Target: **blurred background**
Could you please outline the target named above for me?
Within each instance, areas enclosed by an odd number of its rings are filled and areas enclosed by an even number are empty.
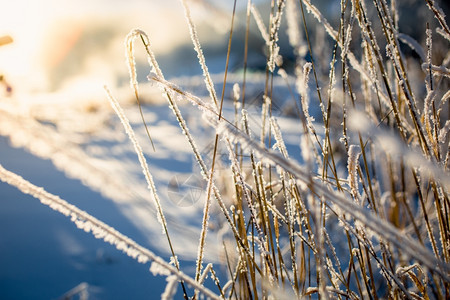
[[[0,37],[11,37],[14,42],[0,47],[0,75],[13,86],[15,92],[53,92],[62,89],[92,91],[106,84],[110,86],[120,86],[128,81],[123,42],[126,35],[132,28],[139,28],[148,33],[152,43],[152,47],[167,77],[171,78],[180,76],[201,74],[190,39],[181,3],[176,0],[159,1],[155,0],[131,0],[126,2],[117,0],[76,1],[72,0],[45,0],[37,2],[31,0],[3,1],[0,5]],[[216,73],[223,72],[228,31],[229,31],[233,1],[207,0],[188,0],[195,22],[198,27],[200,40],[211,72]],[[429,19],[430,13],[421,1],[410,0],[399,3],[400,31],[422,41],[424,28],[415,28],[421,23],[417,20]],[[231,60],[231,70],[242,67],[246,1],[237,1],[237,16]],[[248,62],[250,69],[265,70],[264,43],[252,19],[250,37],[251,55]],[[337,25],[338,17],[335,12],[339,11],[339,2],[313,1],[332,24]],[[284,29],[280,32],[283,55],[286,60],[293,58],[286,39],[286,33]],[[268,19],[270,1],[253,0],[262,13],[264,20]],[[143,50],[139,46],[136,55],[141,62],[145,61]],[[447,1],[436,1],[444,10],[449,11]],[[140,73],[140,80],[144,81],[148,72],[146,67]],[[310,26],[309,31],[316,32],[315,26]],[[319,39],[318,44],[325,45]],[[313,42],[316,37],[312,34]]]
[[[20,0],[16,1],[2,1],[0,13],[0,36],[11,37],[13,42],[0,48],[0,74],[4,75],[5,80],[13,86],[16,93],[27,92],[52,92],[63,89],[75,90],[81,87],[85,90],[100,88],[105,84],[116,87],[128,81],[124,42],[125,37],[132,28],[139,28],[148,33],[152,43],[152,47],[167,77],[196,74],[200,73],[195,53],[191,46],[190,38],[181,3],[175,0],[161,1],[132,0],[128,1],[85,0],[77,1],[65,0],[61,1],[51,0],[38,1]],[[206,55],[212,58],[217,52],[223,53],[226,49],[226,41],[223,37],[228,33],[233,1],[203,0],[189,1],[194,20],[199,29],[199,34]],[[210,61],[211,72],[222,72],[224,61],[220,60],[220,68]],[[246,1],[238,1],[238,15],[245,14]],[[143,49],[137,47],[136,56],[144,61]],[[242,30],[237,30],[238,34],[242,34]]]

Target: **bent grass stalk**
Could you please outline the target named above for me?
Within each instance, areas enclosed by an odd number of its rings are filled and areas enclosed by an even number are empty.
[[[136,66],[134,54],[134,47],[135,39],[139,36],[143,38],[139,31],[132,31],[126,38],[125,45],[126,43],[126,55],[129,71],[130,80],[130,84],[134,91],[135,96],[139,109],[140,115],[146,131],[148,137],[151,143],[153,150],[156,151],[155,147],[147,126],[142,109],[141,102],[139,98],[138,86],[137,79]]]

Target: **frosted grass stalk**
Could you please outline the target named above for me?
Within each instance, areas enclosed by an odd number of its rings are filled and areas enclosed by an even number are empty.
[[[426,0],[428,7],[432,10],[435,15],[435,17],[439,22],[441,26],[443,31],[448,35],[450,35],[450,29],[446,22],[446,16],[445,14],[439,5],[433,0]]]
[[[330,258],[326,257],[328,258],[325,258],[325,265],[330,277],[330,281],[333,287],[338,287],[340,282],[344,282],[343,278],[340,275],[336,270],[334,267],[332,262]]]
[[[407,237],[392,225],[374,215],[347,198],[341,193],[330,189],[326,184],[316,181],[311,181],[311,174],[305,172],[303,168],[291,160],[286,159],[274,152],[267,149],[258,143],[248,138],[246,134],[224,122],[220,122],[217,126],[217,130],[220,134],[227,135],[235,141],[243,145],[243,149],[252,149],[258,154],[263,161],[278,166],[286,171],[288,171],[300,182],[305,184],[328,202],[336,204],[340,209],[361,222],[367,227],[371,229],[380,239],[388,241],[395,245],[411,257],[416,259],[441,276],[444,280],[449,280],[450,265],[437,259],[425,248],[417,242]]]
[[[286,223],[288,230],[288,235],[290,252],[291,266],[291,271],[293,275],[293,282],[288,275],[288,277],[291,284],[293,290],[297,297],[299,297],[298,278],[299,278],[298,271],[299,271],[297,261],[297,249],[295,239],[295,234],[315,252],[316,250],[303,235],[302,230],[295,230],[295,222],[296,212],[294,200],[295,196],[291,196],[289,191],[287,187],[294,189],[292,182],[286,177],[290,177],[290,175],[279,168],[276,168],[283,186],[282,190],[283,196],[285,200],[284,202],[285,212],[286,216],[281,214],[271,203],[267,203],[268,207],[275,215],[274,220],[278,224],[278,218]],[[277,236],[277,244],[279,249],[279,239]],[[287,267],[284,263],[283,266],[286,270],[287,274]],[[299,225],[300,229],[301,227],[300,223]]]
[[[348,160],[347,164],[348,172],[348,180],[351,191],[351,196],[352,194],[353,198],[359,202],[358,181],[357,171],[358,169],[358,160],[361,154],[361,150],[359,146],[355,145],[350,145],[348,153]]]
[[[276,13],[270,23],[270,33],[269,48],[269,52],[268,67],[270,72],[274,72],[276,64],[280,65],[282,63],[276,63],[279,62],[281,57],[279,54],[280,49],[277,43],[278,43],[279,37],[278,33],[280,28],[282,17],[283,12],[285,4],[285,0],[277,0],[277,8]]]
[[[241,109],[241,104],[239,101],[241,93],[240,87],[238,83],[235,83],[233,86],[233,103],[235,115],[234,114],[235,122],[235,126],[239,127],[239,116],[238,118],[239,112],[240,107]]]
[[[127,45],[129,44],[133,45],[134,41],[137,37],[140,37],[143,43],[147,53],[148,62],[153,72],[155,72],[159,77],[164,78],[163,74],[159,66],[156,62],[155,54],[150,50],[150,42],[147,34],[143,31],[139,29],[132,29],[127,36],[126,41]],[[132,85],[137,84],[136,77],[136,73],[134,60],[134,52],[127,51],[127,55],[133,55],[132,57],[126,56],[129,62],[130,74],[131,76],[130,80]]]
[[[322,225],[324,221],[322,219],[323,213],[325,209],[325,201],[322,199],[316,204],[314,200],[315,198],[311,193],[306,196],[311,200],[312,215],[315,224],[314,229],[314,235],[316,248],[317,252],[315,255],[318,262],[316,266],[318,277],[318,285],[319,293],[323,299],[329,299],[329,295],[326,289],[326,278],[327,280],[326,272],[325,247],[325,242]]]
[[[199,109],[202,113],[211,115],[210,117],[214,116],[218,117],[217,109],[209,103],[205,103],[202,99],[190,93],[183,90],[179,86],[160,77],[155,74],[148,76],[148,80],[157,82],[159,88],[163,93],[167,93],[175,99],[181,100],[184,99],[188,101],[195,107]]]
[[[440,116],[445,104],[450,98],[450,90],[448,90],[442,97],[439,104],[437,111],[438,116]]]
[[[159,222],[163,228],[163,233],[168,234],[167,229],[167,225],[166,220],[164,216],[159,197],[157,194],[156,187],[155,185],[147,163],[141,147],[136,138],[134,131],[131,126],[127,117],[126,117],[124,112],[117,100],[113,96],[107,87],[105,85],[105,90],[107,94],[110,103],[117,115],[120,119],[129,138],[132,143],[139,160],[142,170],[148,185],[148,189],[152,192],[153,200],[154,204],[157,209],[157,217]]]
[[[431,69],[433,73],[433,75],[437,75],[444,76],[448,78],[450,78],[450,69],[445,67],[444,65],[439,66],[435,65],[431,65]],[[423,64],[422,67],[422,69],[428,69],[428,64]]]
[[[434,132],[437,125],[437,120],[432,116],[434,116],[433,112],[433,108],[436,96],[435,90],[427,88],[427,94],[424,100],[424,107],[422,116],[425,128],[425,132],[428,133],[427,138],[428,136],[428,141],[433,142],[432,145],[435,145],[432,133],[433,132],[437,139],[437,132]]]
[[[212,170],[208,180],[207,191],[207,196],[205,200],[204,208],[203,210],[202,227],[200,235],[200,240],[198,246],[197,254],[196,269],[196,277],[195,275],[196,280],[200,281],[200,273],[202,268],[202,264],[206,239],[209,223],[210,214],[209,212],[211,204],[211,199],[212,199],[211,195],[213,182],[214,173]],[[204,273],[207,273],[207,270],[205,269]]]
[[[130,81],[130,85],[137,95],[138,91],[137,74],[136,70],[136,66],[134,50],[134,40],[139,36],[143,34],[145,35],[146,34],[139,30],[135,30],[130,32],[127,36],[125,40],[126,47],[126,54],[127,64],[129,71]]]
[[[260,32],[262,37],[267,45],[271,44],[270,43],[270,37],[266,27],[262,18],[259,12],[259,11],[253,3],[251,6],[251,12],[256,22],[258,28]]]
[[[240,95],[241,91],[238,83],[235,83],[233,86],[233,99],[236,103],[240,99]]]
[[[312,156],[310,150],[315,154],[314,156],[317,162],[317,165],[320,166],[322,161],[317,151],[313,147],[312,139],[316,140],[320,147],[322,147],[319,141],[314,123],[315,120],[313,116],[310,115],[309,110],[310,99],[309,94],[308,84],[310,72],[312,68],[312,63],[306,62],[301,70],[300,66],[296,66],[296,76],[297,74],[296,86],[297,90],[300,95],[300,99],[302,110],[306,120],[306,125],[308,133],[308,137],[303,137],[301,141],[302,150],[302,154],[307,162],[309,167],[312,167]]]
[[[309,140],[309,135],[303,134],[300,138],[300,145],[301,155],[306,165],[311,169],[313,161],[314,155],[315,157],[317,153],[312,153],[315,151],[312,149],[312,143],[310,139]],[[317,161],[321,160],[317,157],[316,157]]]
[[[280,153],[286,158],[289,158],[289,154],[288,154],[286,146],[284,141],[282,135],[280,128],[277,121],[275,117],[271,117],[270,119],[270,123],[273,130],[274,136],[276,140],[276,144],[272,147],[276,148],[275,147],[279,149]]]
[[[211,271],[213,266],[212,263],[209,263],[205,268],[203,271],[203,272],[198,281],[200,283],[198,284],[203,284],[206,279],[208,275],[209,274],[207,273]]]
[[[305,63],[302,70],[299,68],[296,69],[297,75],[296,87],[301,97],[301,101],[303,113],[305,116],[308,128],[314,136],[316,132],[313,122],[316,120],[311,116],[309,112],[309,106],[310,100],[309,96],[308,87],[309,75],[312,68],[312,64],[308,62],[309,63]]]
[[[450,130],[450,120],[447,120],[443,127],[440,129],[438,139],[440,143],[445,143],[446,138]]]
[[[340,260],[336,252],[336,250],[334,246],[326,229],[327,228],[323,228],[323,234],[326,242],[332,254],[332,256],[336,262],[336,264],[339,270],[341,275],[342,275],[342,272]],[[330,265],[328,268],[333,270],[333,273],[337,274],[335,276],[339,277],[339,276],[336,271],[335,271],[332,263],[330,259]]]
[[[450,34],[449,34],[440,28],[437,28],[436,31],[438,33],[447,40],[450,41]]]
[[[346,30],[344,30],[343,39],[343,44],[341,54],[341,61],[346,63],[345,64],[345,69],[343,74],[343,78],[346,82],[348,79],[348,73],[347,58],[350,47],[350,45],[352,38],[352,32],[355,19],[355,10],[354,6],[352,6],[350,18],[348,25]],[[341,1],[341,11],[344,11],[345,7],[345,1]]]
[[[215,106],[218,107],[217,97],[212,79],[208,70],[201,46],[198,37],[197,31],[194,23],[193,22],[189,8],[185,0],[180,0],[183,6],[185,14],[186,19],[188,23],[190,33],[192,42],[193,42],[195,51],[196,51],[200,66],[201,66],[205,80],[206,87]]]
[[[134,41],[139,35],[143,41],[148,38],[145,33],[139,30],[136,30],[129,33],[126,38],[126,56],[128,64],[130,79],[130,85],[134,91],[136,100],[138,104],[139,110],[141,117],[143,123],[148,137],[150,141],[154,151],[155,151],[155,147],[152,139],[148,129],[147,123],[145,120],[140,101],[139,96],[137,79],[136,66],[134,52]]]
[[[234,283],[232,280],[230,280],[223,286],[222,290],[224,294],[226,294],[228,290]]]
[[[177,258],[174,252],[167,227],[167,223],[165,218],[159,197],[157,193],[155,185],[147,163],[141,147],[137,140],[133,130],[119,103],[113,96],[106,86],[105,87],[106,92],[111,105],[119,117],[123,125],[125,130],[131,141],[136,152],[149,188],[152,194],[152,198],[155,206],[157,210],[157,218],[162,227],[163,234],[165,234],[167,238],[172,255],[173,259],[174,259],[176,268],[179,269],[179,263]]]
[[[328,33],[334,40],[338,40],[338,34],[329,23],[325,17],[321,14],[320,10],[316,7],[308,0],[303,0],[302,2],[306,7],[308,12],[312,14],[318,21],[319,23],[323,25],[325,29]]]
[[[397,33],[397,35],[398,39],[407,45],[418,54],[422,62],[426,62],[427,59],[426,56],[425,52],[423,48],[415,39],[410,36],[403,33]]]
[[[40,200],[42,204],[46,205],[58,212],[70,218],[78,227],[86,232],[91,233],[97,238],[105,241],[139,262],[144,264],[150,261],[154,264],[158,265],[172,274],[179,280],[182,280],[189,284],[206,296],[212,299],[221,299],[216,294],[179,270],[146,248],[138,244],[133,240],[119,232],[117,230],[57,196],[49,193],[42,188],[34,185],[16,174],[7,170],[0,165],[0,180],[17,188],[22,192]]]
[[[271,98],[268,96],[264,95],[263,98],[263,102],[261,112],[261,143],[265,143],[264,142],[266,135],[266,122],[267,116],[269,113],[269,109],[271,106]]]

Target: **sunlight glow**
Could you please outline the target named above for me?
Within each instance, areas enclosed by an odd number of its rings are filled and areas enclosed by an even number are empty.
[[[124,47],[123,42],[126,35],[132,28],[144,28],[152,35],[153,49],[156,53],[163,53],[189,41],[181,6],[175,0],[165,1],[151,1],[135,0],[126,2],[101,0],[95,2],[84,0],[79,1],[69,0],[58,1],[54,0],[33,1],[29,0],[10,1],[0,11],[0,37],[9,36],[14,40],[11,44],[0,46],[0,75],[4,75],[5,79],[13,85],[15,94],[39,93],[56,91],[68,86],[72,88],[74,84],[78,85],[83,82],[98,84],[99,89],[106,83],[113,86],[127,72],[124,60]],[[158,13],[155,12],[154,6],[158,6]]]

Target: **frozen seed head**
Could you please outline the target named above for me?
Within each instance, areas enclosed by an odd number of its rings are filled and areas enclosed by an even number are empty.
[[[240,96],[240,88],[238,83],[235,83],[233,86],[233,97],[235,101],[239,100]]]
[[[358,164],[358,160],[360,156],[361,152],[360,146],[356,145],[350,145],[348,153],[348,179],[351,190],[352,195],[356,200],[358,197],[358,181],[357,176]]]

